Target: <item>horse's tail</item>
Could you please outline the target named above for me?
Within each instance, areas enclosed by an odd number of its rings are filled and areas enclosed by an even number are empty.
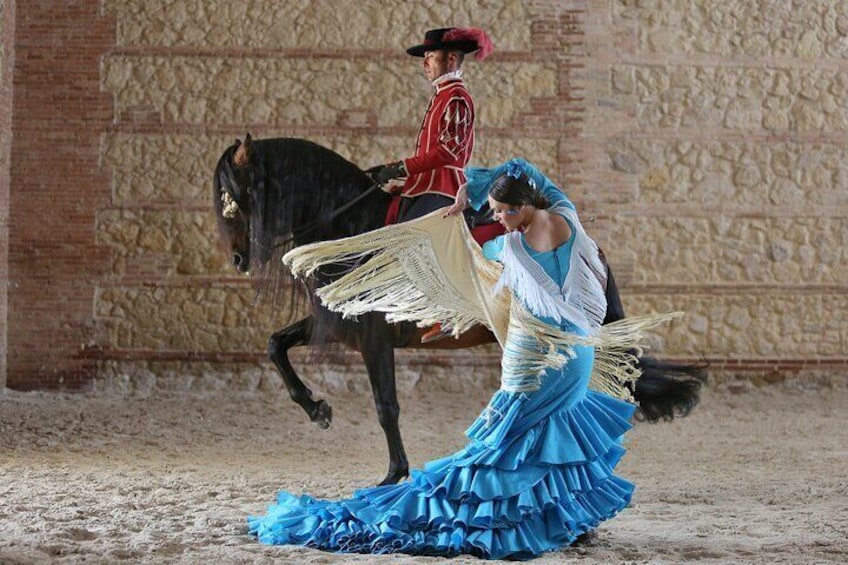
[[[650,357],[639,357],[639,366],[643,375],[634,383],[633,396],[639,405],[640,419],[651,422],[669,421],[676,417],[685,417],[700,401],[700,388],[707,379],[706,363],[688,364],[661,361]],[[607,263],[607,274],[606,294],[608,309],[604,323],[614,322],[625,317],[620,295],[610,268]]]
[[[676,417],[685,417],[700,401],[700,388],[707,378],[706,364],[685,364],[663,361],[644,356],[639,358],[639,364],[642,374],[634,386],[633,395],[639,406],[639,419],[651,422],[656,422],[662,420],[669,421]]]

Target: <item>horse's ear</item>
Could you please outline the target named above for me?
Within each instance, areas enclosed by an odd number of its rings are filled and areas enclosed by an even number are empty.
[[[249,163],[252,151],[252,138],[249,132],[248,132],[243,143],[237,139],[236,147],[237,148],[233,158],[233,161],[236,166],[243,166]]]
[[[250,159],[252,140],[250,134],[248,133],[243,143],[237,139],[236,147],[236,151],[233,157],[233,161],[236,166],[242,166],[247,165]]]

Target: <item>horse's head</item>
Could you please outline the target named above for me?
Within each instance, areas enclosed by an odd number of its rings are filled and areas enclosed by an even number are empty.
[[[251,250],[251,220],[253,185],[253,169],[250,162],[252,143],[251,137],[248,133],[243,143],[237,139],[235,144],[229,147],[221,156],[216,167],[213,180],[213,201],[220,235],[226,249],[231,254],[234,267],[244,273],[248,272],[251,266],[252,255]]]
[[[283,138],[252,140],[249,133],[243,142],[238,141],[223,152],[217,164],[213,180],[213,198],[221,238],[236,268],[242,272],[262,273],[259,278],[278,277],[283,269],[282,262],[277,259],[293,246],[323,240],[344,237],[382,226],[389,199],[380,191],[366,191],[374,182],[359,167],[327,148],[303,139]],[[352,203],[356,203],[356,210],[346,208]]]

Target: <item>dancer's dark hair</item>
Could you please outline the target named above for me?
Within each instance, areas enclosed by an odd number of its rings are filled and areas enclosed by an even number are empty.
[[[551,203],[547,197],[539,190],[527,175],[522,172],[518,178],[506,173],[497,178],[492,184],[488,193],[491,198],[502,203],[515,206],[526,205],[532,205],[537,208],[542,209],[546,209],[550,207]]]

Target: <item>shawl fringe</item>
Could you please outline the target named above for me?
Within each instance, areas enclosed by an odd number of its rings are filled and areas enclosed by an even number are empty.
[[[596,348],[590,388],[632,402],[629,386],[640,375],[637,356],[646,331],[680,316],[680,312],[627,318],[611,324],[601,325],[607,307],[599,272],[604,272],[594,244],[578,224],[571,223],[577,234],[566,284],[561,288],[529,257],[517,238],[504,255],[504,266],[485,259],[479,246],[473,241],[461,216],[442,218],[442,209],[419,219],[347,238],[302,246],[289,251],[282,259],[296,277],[309,277],[325,265],[343,265],[347,273],[317,290],[316,294],[329,309],[351,318],[370,311],[384,312],[389,322],[412,321],[422,326],[439,322],[456,337],[476,324],[484,324],[495,334],[504,351],[502,362],[502,389],[514,392],[537,391],[546,368],[560,368],[574,355],[573,346],[582,345]],[[566,331],[536,316],[570,321],[588,332],[588,336]],[[506,286],[513,292],[499,292]]]
[[[468,264],[478,264],[484,260],[477,245],[478,258],[470,258],[466,254],[469,249],[453,242],[453,250],[463,255],[459,259],[466,267],[466,272],[453,273],[454,277],[446,276],[444,265],[434,250],[447,246],[432,239],[440,234],[447,239],[459,238],[476,246],[468,233],[462,217],[441,218],[442,210],[423,217],[436,226],[427,231],[417,228],[420,220],[391,226],[343,239],[306,245],[292,250],[282,258],[296,277],[309,277],[324,265],[341,264],[349,269],[345,275],[318,289],[315,293],[327,307],[349,319],[370,311],[384,312],[389,322],[413,321],[419,326],[427,326],[439,322],[456,337],[480,322],[493,330],[485,305],[477,303],[480,281],[472,274],[469,281]],[[480,269],[487,278],[501,274],[488,266]],[[465,285],[453,284],[458,279],[464,279]]]
[[[502,388],[516,392],[527,392],[539,389],[545,369],[549,368],[560,369],[574,356],[573,346],[591,346],[595,348],[595,357],[589,387],[593,390],[634,403],[629,385],[641,376],[638,361],[648,331],[683,315],[682,311],[676,312],[630,317],[602,326],[595,335],[582,336],[576,333],[564,331],[540,320],[514,300],[510,325],[510,333],[519,337],[509,337],[510,349],[516,347],[516,353],[509,355],[520,359],[520,366],[510,359],[511,367],[503,366],[506,382],[502,381]],[[510,374],[516,371],[516,377]],[[504,361],[509,357],[505,354]]]

